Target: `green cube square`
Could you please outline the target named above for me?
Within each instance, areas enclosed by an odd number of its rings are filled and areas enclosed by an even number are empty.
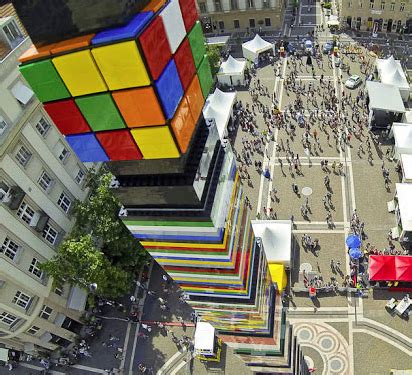
[[[213,85],[213,79],[209,62],[207,55],[204,55],[204,57],[197,71],[198,76],[200,83],[201,88],[204,98],[206,99]]]
[[[188,37],[192,52],[196,68],[198,68],[202,60],[204,55],[206,52],[205,45],[205,41],[201,25],[199,21],[197,21],[195,25],[192,29],[188,35]]]
[[[46,102],[70,97],[70,94],[50,60],[45,60],[24,65],[20,67],[20,72],[29,84],[36,95],[41,102]]]
[[[75,98],[75,101],[91,128],[95,131],[100,131],[116,129],[125,128],[125,124],[110,94],[108,92],[103,94],[99,94]]]

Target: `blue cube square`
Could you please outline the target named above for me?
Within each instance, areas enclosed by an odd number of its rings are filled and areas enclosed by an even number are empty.
[[[66,136],[66,139],[69,144],[78,157],[82,162],[101,162],[108,161],[109,159],[104,150],[98,141],[93,133],[84,133],[82,134],[70,135]]]

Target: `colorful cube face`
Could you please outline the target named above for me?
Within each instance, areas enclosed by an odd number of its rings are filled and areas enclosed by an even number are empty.
[[[163,72],[159,79],[155,83],[156,90],[160,98],[163,110],[168,120],[172,118],[183,95],[183,90],[174,60],[171,60],[168,65]]]
[[[146,29],[139,38],[139,41],[141,46],[153,80],[157,80],[168,62],[171,60],[171,52],[164,25],[161,17],[157,17]]]
[[[82,134],[70,135],[66,136],[67,141],[73,150],[82,162],[101,162],[110,161],[106,153],[96,138],[95,134],[91,133]]]
[[[93,131],[101,131],[125,128],[124,122],[110,94],[108,93],[101,94],[93,95],[75,99],[77,105]]]
[[[132,135],[145,159],[177,158],[180,154],[168,126],[162,126],[158,127],[136,128],[131,130]]]
[[[146,88],[141,88],[117,91],[112,93],[112,94],[117,106],[121,113],[128,127],[132,128],[137,127],[165,125],[166,120],[156,95],[152,87],[144,87]]]
[[[58,72],[63,81],[69,90],[72,96],[80,96],[100,92],[107,91],[107,87],[92,57],[90,50],[82,51],[71,53],[61,56],[52,59],[53,64]]]
[[[25,65],[21,66],[22,73],[45,105],[45,109],[83,161],[127,160],[177,158],[187,150],[204,104],[204,97],[210,88],[211,79],[207,74],[208,62],[204,60],[204,40],[200,25],[196,21],[197,15],[194,0],[154,0],[144,11],[134,16],[128,24],[91,34],[61,41],[32,51],[22,59]]]
[[[26,79],[41,102],[45,102],[62,99],[70,97],[70,94],[58,73],[50,60],[41,61],[32,63],[20,67],[20,70],[24,78]]]
[[[195,25],[189,33],[188,36],[189,42],[191,47],[192,53],[196,68],[198,68],[206,52],[204,38],[202,29],[199,21],[197,21]]]
[[[150,80],[139,51],[135,42],[133,41],[126,42],[118,43],[92,49],[92,53],[107,85],[110,90],[116,90],[133,87],[146,86],[150,84]]]
[[[182,85],[184,91],[186,91],[188,87],[192,80],[196,70],[193,59],[189,42],[187,38],[185,38],[174,56],[175,63],[177,68]]]
[[[47,103],[43,106],[62,134],[67,135],[79,133],[83,133],[92,132],[87,122],[80,111],[73,99],[69,99],[61,101],[57,102]]]
[[[175,115],[171,122],[171,126],[174,134],[179,146],[181,152],[184,153],[186,152],[192,136],[195,126],[195,121],[192,116],[189,105],[189,103],[186,98],[183,98],[179,105]]]
[[[96,133],[96,136],[107,155],[111,160],[138,160],[142,159],[142,155],[129,131],[127,130],[116,130],[114,131],[100,132]]]

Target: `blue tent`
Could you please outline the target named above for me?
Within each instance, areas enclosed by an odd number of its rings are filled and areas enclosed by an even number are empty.
[[[358,259],[362,257],[363,255],[362,251],[358,248],[352,248],[349,250],[349,254],[352,259]]]
[[[349,249],[355,248],[359,248],[361,244],[361,240],[358,236],[351,234],[353,235],[349,235],[346,240],[346,245],[347,245]]]

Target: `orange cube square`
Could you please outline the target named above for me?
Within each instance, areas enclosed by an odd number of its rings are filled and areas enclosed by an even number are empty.
[[[186,98],[183,98],[171,122],[171,126],[176,139],[178,143],[180,149],[182,153],[186,152],[192,136],[195,126],[195,121],[193,118],[190,110],[189,103]]]

